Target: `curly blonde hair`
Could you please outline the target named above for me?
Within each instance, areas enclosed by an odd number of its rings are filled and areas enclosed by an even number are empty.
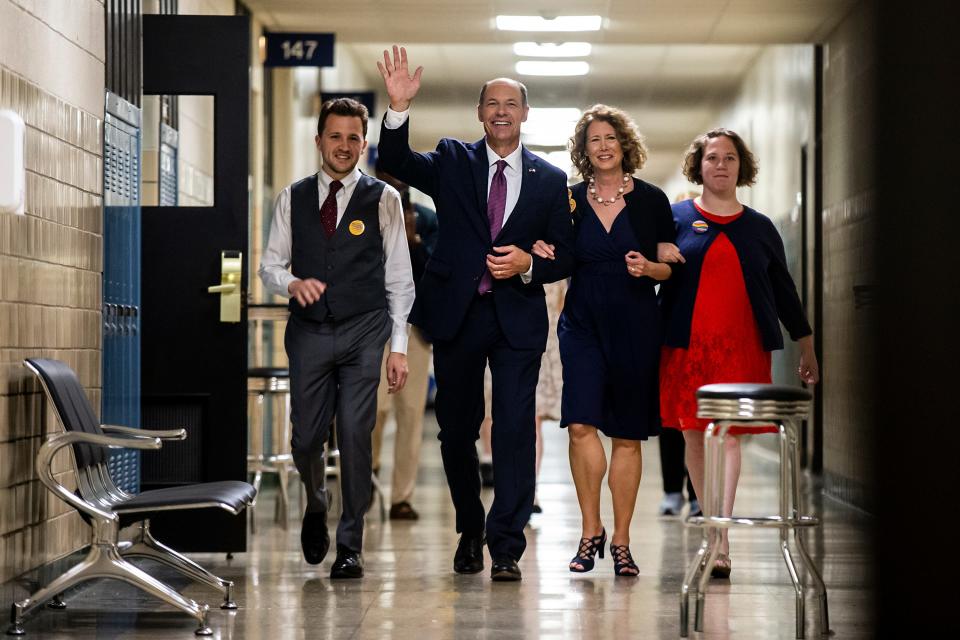
[[[633,120],[623,110],[602,104],[596,104],[585,111],[576,125],[574,133],[569,140],[569,146],[572,163],[584,179],[594,174],[586,150],[586,141],[588,126],[595,121],[605,121],[613,127],[623,153],[622,170],[629,175],[642,168],[647,159],[647,149],[644,143],[644,139]]]
[[[684,159],[682,171],[689,181],[698,185],[703,185],[703,179],[701,167],[705,148],[710,140],[723,136],[728,138],[733,144],[737,151],[740,162],[737,182],[737,186],[749,186],[755,184],[758,171],[757,162],[753,154],[739,135],[734,131],[724,128],[716,128],[696,137],[687,149]]]

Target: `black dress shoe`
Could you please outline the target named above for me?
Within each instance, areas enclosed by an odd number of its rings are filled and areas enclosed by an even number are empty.
[[[337,544],[337,556],[331,568],[330,579],[354,579],[363,577],[364,572],[362,559],[360,553],[344,546]]]
[[[522,579],[522,573],[515,559],[504,556],[493,560],[491,568],[491,579],[494,581],[518,581]]]
[[[315,565],[321,563],[327,554],[330,544],[330,540],[326,525],[326,512],[309,512],[304,515],[301,532],[301,544],[305,560],[309,563]]]
[[[463,574],[474,574],[483,570],[483,548],[485,540],[483,535],[474,536],[462,534],[454,558],[454,571]]]
[[[483,488],[494,488],[494,477],[493,464],[488,462],[481,462],[479,466],[481,479],[481,484]]]

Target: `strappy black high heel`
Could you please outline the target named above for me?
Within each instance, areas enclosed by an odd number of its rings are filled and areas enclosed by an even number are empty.
[[[614,571],[616,576],[631,577],[637,577],[640,572],[632,557],[628,545],[615,545],[611,542],[610,550],[614,563]]]
[[[606,534],[605,529],[602,529],[601,535],[590,538],[581,538],[577,554],[570,562],[569,571],[579,573],[591,571],[594,567],[595,561],[593,556],[598,555],[602,559],[604,556],[604,548],[606,540]],[[580,569],[573,565],[580,564]]]

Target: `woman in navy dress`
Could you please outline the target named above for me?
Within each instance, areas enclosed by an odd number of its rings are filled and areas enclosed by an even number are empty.
[[[561,426],[568,428],[570,462],[582,515],[582,539],[568,569],[577,573],[592,570],[597,553],[602,559],[607,535],[600,516],[600,490],[608,465],[598,431],[612,439],[608,481],[613,498],[614,522],[610,545],[616,576],[636,576],[639,572],[629,550],[629,531],[642,470],[641,442],[660,433],[658,381],[660,322],[654,286],[671,275],[671,266],[656,262],[657,244],[675,242],[675,231],[669,201],[661,190],[631,175],[642,166],[647,154],[635,125],[623,111],[597,104],[583,114],[571,139],[571,158],[585,180],[571,189],[571,206],[576,232],[575,257],[577,262],[558,327],[563,374]],[[549,258],[549,247],[537,242],[533,252]]]

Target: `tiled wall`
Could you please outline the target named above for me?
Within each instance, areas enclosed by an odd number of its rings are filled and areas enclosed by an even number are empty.
[[[26,122],[26,216],[0,215],[0,583],[78,548],[85,540],[86,529],[78,515],[53,496],[35,479],[34,458],[44,435],[59,428],[42,399],[41,390],[20,362],[29,356],[61,358],[75,368],[95,407],[99,409],[101,380],[102,142],[104,49],[103,44],[104,7],[102,0],[77,0],[67,3],[28,2],[21,0],[0,0],[0,109],[16,110]],[[57,476],[68,486],[74,484],[68,456],[56,461]]]
[[[824,243],[823,318],[824,462],[826,491],[871,510],[870,487],[872,483],[871,445],[876,433],[874,406],[867,384],[877,358],[870,347],[871,287],[876,285],[873,269],[874,186],[872,157],[874,121],[871,100],[876,72],[873,49],[874,27],[869,2],[854,9],[826,41],[824,52],[823,172],[823,223]]]

